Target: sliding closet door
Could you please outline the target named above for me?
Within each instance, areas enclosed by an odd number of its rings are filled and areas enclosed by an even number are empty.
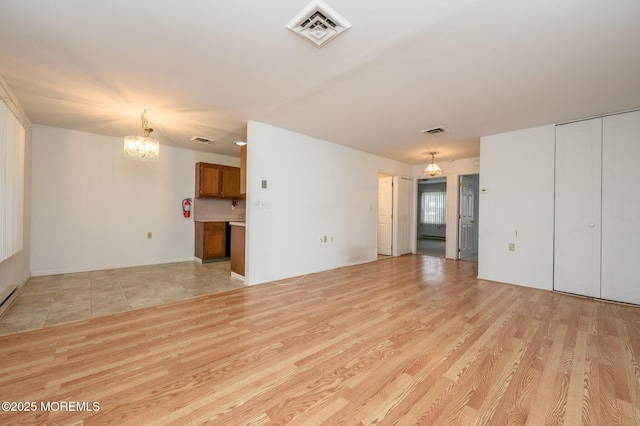
[[[602,298],[613,300],[640,304],[640,232],[640,174],[638,165],[640,160],[640,111],[604,117],[603,122],[603,170],[602,245]]]
[[[601,146],[602,118],[556,126],[556,170],[554,274],[554,290],[600,298],[601,204]]]

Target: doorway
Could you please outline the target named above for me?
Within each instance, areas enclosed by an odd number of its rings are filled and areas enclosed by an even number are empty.
[[[392,215],[393,209],[393,176],[379,174],[378,187],[378,224],[377,247],[378,259],[392,256],[393,227]]]
[[[416,253],[437,257],[445,258],[447,203],[447,177],[440,177],[438,178],[424,179],[418,180],[418,191],[417,238]]]
[[[479,174],[472,175],[463,175],[459,176],[459,194],[458,203],[459,207],[458,224],[458,258],[461,260],[478,261],[478,230],[479,208]]]
[[[386,175],[380,172],[378,184],[378,259],[394,256],[399,256],[412,252],[412,244],[413,238],[412,234],[413,190],[413,180],[405,177]]]

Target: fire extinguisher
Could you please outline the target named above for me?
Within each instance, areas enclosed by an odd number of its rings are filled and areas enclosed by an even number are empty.
[[[182,204],[183,214],[185,218],[189,218],[190,216],[192,200],[189,198],[185,198],[182,202]]]

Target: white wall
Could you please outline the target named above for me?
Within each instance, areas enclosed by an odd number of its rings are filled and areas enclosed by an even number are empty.
[[[481,138],[480,209],[479,234],[479,277],[484,279],[550,290],[553,284],[553,235],[554,213],[554,159],[555,125],[538,127]],[[510,242],[515,244],[515,251],[508,251]]]
[[[256,284],[375,260],[377,256],[377,217],[378,173],[411,176],[412,168],[407,165],[258,122],[248,122],[247,166],[248,172],[247,205],[247,263],[246,280],[248,284]],[[267,189],[260,187],[263,180],[267,182]],[[327,235],[328,243],[320,242]]]
[[[34,125],[33,132],[31,272],[33,276],[189,260],[194,258],[194,220],[183,218],[181,200],[194,197],[195,163],[201,161],[238,166],[239,158],[215,155],[161,145],[160,160],[156,162],[145,162],[123,159],[123,139],[39,125]],[[153,237],[147,240],[147,232],[152,232]]]
[[[25,155],[24,180],[23,237],[23,249],[11,257],[0,263],[0,295],[4,294],[5,290],[16,285],[21,286],[27,282],[30,276],[30,267],[29,263],[31,250],[30,241],[31,229],[30,225],[31,203],[31,172],[32,130],[31,123],[17,100],[2,78],[0,76],[0,95],[11,100],[6,102],[7,107],[13,112],[21,123],[25,128]]]

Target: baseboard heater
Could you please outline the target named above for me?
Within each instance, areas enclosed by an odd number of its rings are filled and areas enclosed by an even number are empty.
[[[13,302],[14,302],[18,295],[18,287],[14,285],[13,287],[8,287],[0,296],[0,319],[9,308]]]
[[[445,237],[439,236],[421,235],[421,239],[441,240],[445,240],[447,238]]]

